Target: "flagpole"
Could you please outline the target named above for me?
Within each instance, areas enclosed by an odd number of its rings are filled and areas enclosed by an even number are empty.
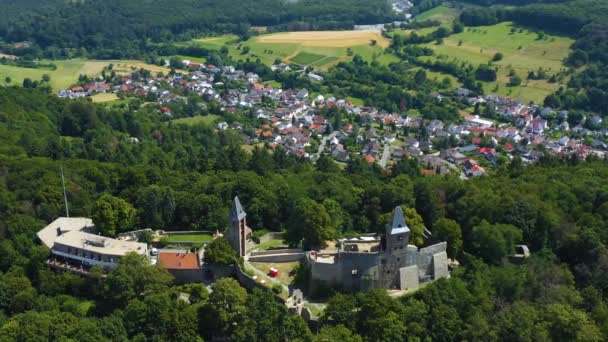
[[[60,167],[61,171],[61,175],[63,188],[64,201],[65,205],[66,217],[70,218],[69,217],[69,209],[68,205],[67,194],[66,190],[64,174],[63,170],[63,166]]]

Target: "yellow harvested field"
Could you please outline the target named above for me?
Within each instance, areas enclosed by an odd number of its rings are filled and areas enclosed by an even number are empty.
[[[280,33],[265,35],[256,38],[256,41],[262,43],[285,43],[300,44],[306,46],[341,47],[349,47],[370,44],[374,39],[380,47],[388,47],[391,42],[382,35],[380,30],[350,30],[348,31],[303,31]]]
[[[16,56],[7,54],[0,53],[0,58],[2,58],[11,59],[11,60],[16,58]]]
[[[109,102],[118,100],[119,99],[117,95],[113,93],[101,93],[91,96],[91,98],[92,102],[97,103]]]

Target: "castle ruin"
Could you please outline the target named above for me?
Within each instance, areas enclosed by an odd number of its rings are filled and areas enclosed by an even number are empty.
[[[447,255],[446,251],[447,243],[443,242],[423,248],[419,248],[409,244],[410,230],[406,223],[401,207],[396,207],[393,212],[391,221],[387,226],[384,236],[365,236],[357,238],[340,240],[338,251],[327,253],[314,251],[308,252],[306,260],[311,272],[311,281],[323,281],[334,286],[338,286],[345,290],[358,291],[376,287],[394,290],[408,290],[417,288],[422,283],[449,276]]]

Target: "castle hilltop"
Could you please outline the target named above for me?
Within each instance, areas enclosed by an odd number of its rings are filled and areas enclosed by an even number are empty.
[[[419,248],[409,244],[410,230],[406,223],[401,207],[396,207],[393,212],[391,222],[387,226],[384,236],[365,236],[358,238],[340,240],[338,252],[322,252],[312,251],[307,253],[306,261],[310,269],[312,282],[322,281],[345,290],[356,291],[365,290],[371,288],[384,288],[392,290],[409,290],[417,288],[419,284],[449,276],[447,255],[446,251],[447,243],[443,242],[423,248]]]

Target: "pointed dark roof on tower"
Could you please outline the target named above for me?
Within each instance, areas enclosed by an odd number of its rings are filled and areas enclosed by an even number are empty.
[[[400,234],[405,233],[410,231],[410,230],[405,221],[404,215],[401,206],[397,206],[394,210],[393,212],[391,228],[391,235],[396,234]]]
[[[231,219],[235,221],[239,221],[247,216],[246,215],[246,214],[242,207],[239,199],[237,195],[233,201],[233,203],[232,208],[230,213]]]

